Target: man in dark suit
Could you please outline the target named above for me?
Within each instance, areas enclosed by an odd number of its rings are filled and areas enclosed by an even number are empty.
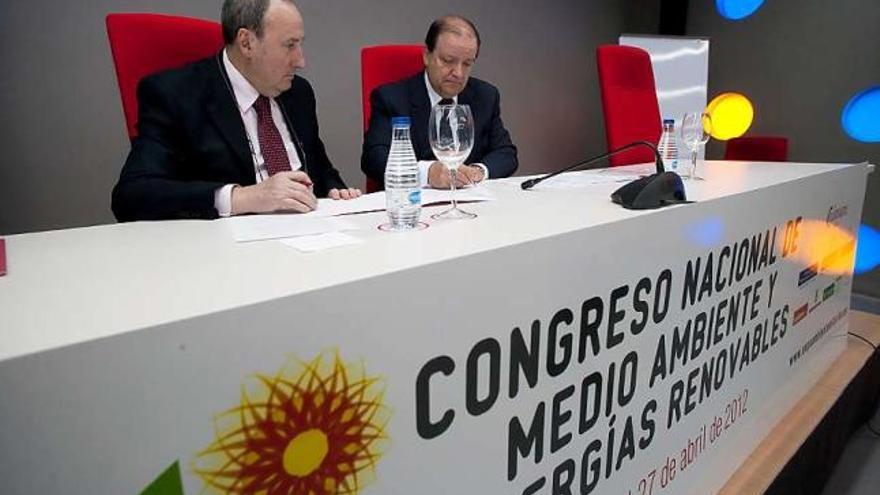
[[[500,97],[497,88],[486,82],[469,76],[478,55],[480,44],[479,34],[472,22],[460,16],[445,16],[433,22],[426,36],[424,57],[425,71],[403,80],[376,88],[370,96],[371,116],[368,129],[365,134],[360,167],[368,177],[382,183],[391,139],[391,118],[397,116],[411,116],[411,139],[419,165],[423,184],[438,188],[450,188],[450,173],[434,156],[429,143],[427,125],[432,107],[440,103],[469,104],[475,121],[474,147],[465,162],[457,171],[457,185],[476,183],[487,178],[507,177],[513,174],[518,167],[517,152],[500,118]]]
[[[112,196],[112,209],[119,221],[183,218],[210,218],[248,213],[279,212],[307,212],[316,208],[318,195],[343,200],[359,196],[360,190],[347,188],[328,157],[318,131],[315,96],[309,83],[294,73],[306,64],[302,48],[304,25],[299,11],[290,0],[225,0],[221,13],[225,48],[216,56],[145,78],[138,87],[138,132]]]

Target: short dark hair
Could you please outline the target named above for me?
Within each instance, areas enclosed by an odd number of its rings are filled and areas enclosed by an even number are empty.
[[[433,52],[435,48],[437,40],[440,35],[446,32],[453,32],[461,35],[463,34],[456,24],[456,21],[462,22],[469,27],[477,42],[477,56],[479,53],[481,42],[479,33],[473,22],[463,16],[457,15],[448,15],[439,18],[432,22],[426,35],[425,40],[425,44],[429,52]]]
[[[234,41],[238,31],[243,28],[250,30],[256,33],[257,37],[262,37],[263,33],[265,15],[271,0],[224,0],[221,11],[221,18],[222,32],[224,41],[227,45],[231,45]],[[284,0],[289,3],[293,4],[293,0]]]

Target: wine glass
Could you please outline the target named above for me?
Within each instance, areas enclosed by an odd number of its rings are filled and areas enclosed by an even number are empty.
[[[683,179],[703,180],[705,179],[697,174],[697,159],[700,148],[706,144],[709,139],[712,128],[711,116],[705,112],[689,112],[684,115],[681,124],[681,140],[691,153],[691,162],[688,168],[681,174]]]
[[[437,105],[432,108],[429,122],[428,131],[430,144],[436,158],[448,168],[451,176],[452,202],[452,207],[438,214],[431,215],[435,219],[469,219],[476,218],[476,214],[464,211],[458,208],[455,194],[456,172],[458,168],[468,157],[473,147],[474,137],[474,121],[469,105],[453,104],[447,105]]]

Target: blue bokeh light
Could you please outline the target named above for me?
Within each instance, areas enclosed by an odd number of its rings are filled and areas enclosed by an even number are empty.
[[[709,217],[687,225],[685,227],[685,236],[690,242],[702,247],[711,247],[719,244],[722,240],[724,236],[724,223],[719,217]]]
[[[865,273],[870,271],[880,265],[880,231],[866,224],[861,224],[859,228],[855,267],[854,270],[856,274]]]
[[[842,111],[841,122],[845,132],[853,139],[869,143],[880,142],[880,86],[874,86],[858,93],[849,100]]]
[[[720,15],[730,20],[741,20],[753,14],[763,5],[765,0],[716,0],[716,7]]]

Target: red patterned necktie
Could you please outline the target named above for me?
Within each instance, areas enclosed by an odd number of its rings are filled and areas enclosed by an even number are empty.
[[[257,125],[258,139],[261,152],[269,177],[279,172],[291,170],[289,159],[281,136],[273,120],[271,111],[270,100],[266,97],[262,95],[258,97],[253,106],[257,114]]]

